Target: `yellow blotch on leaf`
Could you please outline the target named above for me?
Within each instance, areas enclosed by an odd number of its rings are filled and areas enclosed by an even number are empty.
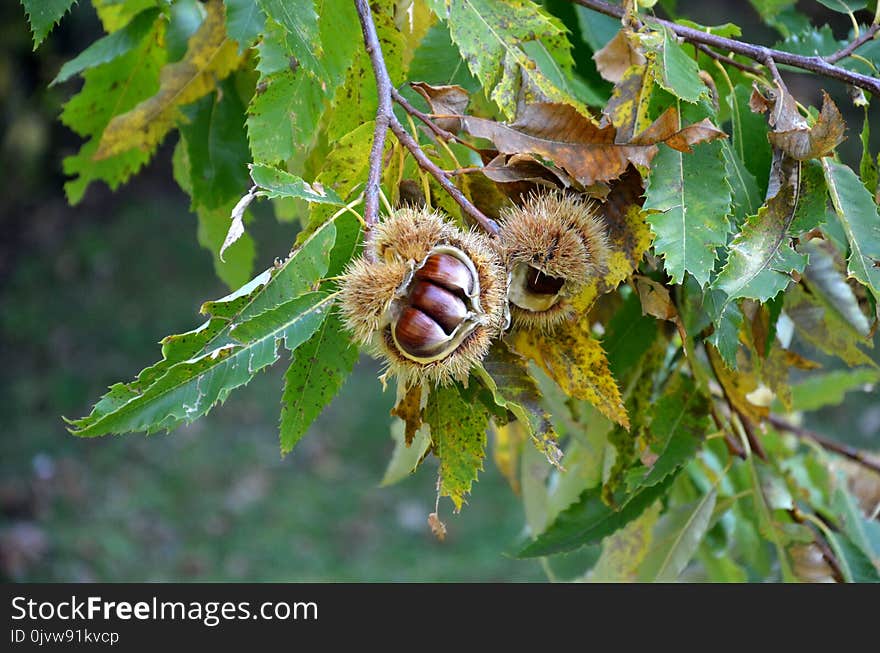
[[[237,68],[241,60],[236,43],[227,36],[225,29],[225,11],[221,0],[211,0],[205,4],[207,14],[202,24],[189,41],[187,51],[181,61],[164,66],[160,73],[160,88],[155,95],[140,103],[129,111],[113,118],[103,132],[98,149],[93,158],[101,160],[135,148],[149,150],[158,145],[180,116],[180,107],[193,102],[215,89],[218,82]]]

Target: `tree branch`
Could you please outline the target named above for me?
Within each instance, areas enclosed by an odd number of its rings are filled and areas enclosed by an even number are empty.
[[[465,213],[490,234],[497,235],[499,226],[474,206],[450,180],[447,174],[429,159],[417,142],[406,130],[393,113],[392,98],[408,112],[423,122],[439,137],[448,140],[456,137],[438,127],[430,118],[410,105],[394,88],[389,76],[372,16],[367,0],[354,0],[361,25],[365,46],[370,59],[377,87],[378,105],[374,138],[370,153],[368,177],[365,193],[365,205],[364,220],[366,224],[365,240],[369,240],[372,227],[378,220],[382,157],[387,132],[390,128],[399,141],[413,156],[421,168],[433,176],[444,190],[456,201]]]
[[[668,28],[678,36],[689,42],[718,48],[726,52],[732,52],[749,58],[765,65],[771,60],[777,64],[782,64],[813,72],[860,88],[880,97],[880,79],[840,68],[822,57],[816,56],[803,56],[720,36],[658,18],[652,17],[652,21]],[[624,8],[599,0],[571,0],[579,5],[611,17],[622,18],[625,12]]]
[[[369,157],[369,167],[365,193],[365,205],[364,214],[365,230],[364,239],[368,242],[372,234],[372,227],[378,221],[380,188],[382,167],[382,159],[387,131],[394,116],[391,100],[391,91],[392,85],[387,70],[369,4],[367,0],[354,0],[361,25],[366,51],[370,59],[376,81],[378,102],[373,141]]]
[[[857,49],[869,41],[873,39],[880,29],[880,23],[874,23],[867,28],[860,36],[843,48],[832,54],[824,57],[825,61],[832,64],[852,54]]]
[[[779,429],[790,433],[802,439],[810,440],[818,444],[823,448],[850,459],[873,471],[880,473],[880,463],[869,458],[862,452],[852,447],[829,439],[819,434],[805,428],[792,424],[777,416],[771,414],[767,419],[770,424]]]

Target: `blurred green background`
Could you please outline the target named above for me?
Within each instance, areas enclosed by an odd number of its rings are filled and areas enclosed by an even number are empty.
[[[61,106],[78,84],[46,88],[60,66],[101,34],[88,3],[78,5],[36,54],[20,5],[9,1],[0,8],[0,94],[2,98],[0,244],[0,578],[18,581],[152,581],[161,580],[390,581],[543,580],[539,562],[515,560],[505,554],[523,533],[521,504],[489,460],[469,503],[460,515],[453,516],[448,501],[442,513],[450,532],[445,543],[434,540],[425,521],[433,508],[436,467],[430,459],[415,476],[391,488],[378,487],[392,447],[388,432],[393,392],[381,392],[376,363],[363,359],[341,393],[292,454],[281,460],[276,437],[283,366],[261,375],[206,418],[168,435],[78,440],[67,434],[60,416],[81,417],[111,382],[127,379],[159,357],[158,339],[199,325],[198,304],[226,293],[213,271],[210,255],[196,244],[196,221],[171,177],[169,142],[139,176],[115,193],[93,186],[80,206],[69,208],[62,193],[61,159],[77,150],[80,141],[56,121]],[[816,425],[843,433],[864,446],[880,428],[880,404],[863,394],[844,406],[821,414]],[[266,266],[294,240],[295,229],[262,213],[251,228],[261,248],[257,270]],[[694,20],[719,22],[703,4],[695,3]],[[763,36],[751,15],[737,21]],[[724,17],[738,20],[741,10],[731,8]]]

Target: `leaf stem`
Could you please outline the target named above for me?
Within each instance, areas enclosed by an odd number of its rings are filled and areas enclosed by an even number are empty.
[[[700,44],[747,57],[770,68],[769,60],[774,64],[784,64],[805,70],[858,87],[880,97],[880,79],[841,68],[819,56],[803,56],[720,36],[658,18],[652,18],[653,21],[670,29],[678,36],[689,42]],[[579,5],[611,17],[622,18],[625,14],[625,8],[607,3],[603,0],[571,0]]]

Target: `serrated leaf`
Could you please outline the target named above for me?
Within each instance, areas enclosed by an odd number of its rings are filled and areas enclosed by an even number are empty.
[[[747,297],[764,303],[786,288],[791,281],[792,275],[802,273],[808,259],[805,255],[794,250],[791,243],[792,238],[791,225],[794,219],[800,188],[800,166],[798,162],[790,161],[791,170],[784,185],[754,216],[750,217],[729,246],[727,262],[712,285],[727,293],[728,301]]]
[[[704,307],[714,324],[714,331],[707,339],[718,351],[726,367],[736,370],[737,364],[737,352],[739,348],[740,330],[743,324],[744,317],[737,303],[728,301],[724,292],[713,288],[707,288],[703,299]]]
[[[265,16],[256,0],[223,0],[226,7],[226,29],[230,37],[238,43],[240,52],[251,46],[264,29],[265,23]]]
[[[609,369],[607,358],[601,344],[590,335],[588,323],[571,320],[560,325],[552,335],[534,331],[519,331],[511,336],[510,341],[513,348],[521,355],[536,362],[568,396],[589,401],[604,415],[625,428],[629,428],[629,417],[621,397],[619,388]]]
[[[683,281],[685,272],[691,273],[702,287],[707,284],[715,263],[715,249],[726,242],[730,227],[728,216],[731,197],[730,188],[727,182],[721,142],[697,146],[692,154],[685,154],[664,146],[654,159],[645,194],[646,198],[643,209],[649,212],[647,220],[655,235],[653,250],[664,259],[664,266],[674,283],[679,284]]]
[[[319,62],[323,54],[323,46],[321,42],[317,11],[313,0],[303,0],[293,3],[282,0],[256,0],[268,18],[278,23],[291,38],[285,43],[288,47],[288,55],[296,58],[297,65],[303,66],[311,73],[318,74],[322,73]]]
[[[530,41],[542,41],[556,61],[567,73],[573,66],[569,44],[560,25],[529,0],[450,0],[442,10],[436,9],[439,18],[447,22],[452,40],[458,47],[472,74],[480,80],[482,86],[508,119],[513,119],[520,96],[524,102],[549,101],[570,104],[584,115],[589,115],[582,103],[557,87],[525,52],[524,44]]]
[[[870,289],[876,299],[880,301],[880,216],[878,208],[870,194],[860,181],[858,177],[849,167],[826,158],[822,160],[825,177],[832,203],[849,242],[850,250],[848,261],[848,273]]]
[[[723,141],[722,146],[722,151],[724,158],[727,179],[732,189],[732,200],[731,209],[736,223],[741,224],[747,216],[756,214],[762,204],[758,185],[754,177],[736,153],[733,144],[729,141]]]
[[[658,330],[656,320],[643,314],[637,293],[632,293],[624,300],[623,304],[615,313],[606,326],[606,331],[601,344],[606,351],[611,373],[624,384],[628,373],[635,369],[638,362],[652,345],[656,338]]]
[[[150,8],[138,14],[127,26],[96,41],[74,58],[64,64],[50,86],[61,83],[86,70],[111,61],[126,54],[139,45],[151,30],[160,12],[158,8]]]
[[[288,172],[263,164],[254,164],[251,168],[251,177],[260,190],[259,195],[272,199],[279,198],[291,198],[300,199],[311,202],[340,206],[344,203],[334,190],[325,188],[320,184],[310,184],[299,177]]]
[[[380,487],[386,487],[394,484],[406,478],[415,471],[430,449],[431,443],[430,429],[424,428],[418,430],[410,443],[406,442],[404,433],[405,429],[403,424],[399,421],[395,421],[391,427],[391,431],[394,447],[390,460],[380,483]]]
[[[799,161],[804,161],[829,155],[845,138],[844,134],[846,127],[841,114],[828,94],[823,91],[823,102],[820,114],[812,127],[800,127],[793,129],[778,131],[771,131],[768,136],[772,145],[787,155]]]
[[[34,45],[34,51],[38,47],[54,27],[67,12],[76,0],[20,0],[27,14],[33,35]]]
[[[404,436],[404,442],[408,447],[415,437],[417,432],[422,426],[422,412],[423,408],[422,404],[423,392],[422,386],[417,384],[411,387],[403,392],[403,388],[398,387],[398,394],[403,393],[398,399],[391,411],[391,415],[400,418],[405,427]]]
[[[85,437],[133,431],[154,432],[175,427],[207,413],[214,404],[225,399],[232,390],[248,382],[255,373],[276,361],[278,345],[282,343],[291,351],[310,338],[326,317],[332,305],[333,297],[325,292],[309,292],[314,283],[325,274],[336,231],[334,223],[326,223],[279,267],[269,269],[235,292],[219,300],[205,303],[201,312],[211,317],[200,327],[187,333],[166,337],[163,341],[163,360],[142,371],[134,382],[113,385],[109,393],[98,402],[90,415],[70,423],[74,434]]]
[[[697,102],[709,92],[699,75],[699,69],[694,59],[687,55],[670,29],[662,26],[658,26],[662,34],[662,40],[657,48],[652,48],[653,64],[656,70],[655,78],[660,86],[680,99],[692,103]]]
[[[768,138],[768,123],[760,114],[753,113],[749,105],[752,90],[750,86],[742,83],[736,86],[733,94],[728,97],[731,113],[733,132],[732,142],[738,156],[755,179],[758,186],[758,198],[763,198],[766,192],[771,165],[772,153]],[[755,210],[761,205],[760,201]]]
[[[870,121],[868,115],[868,108],[866,105],[862,131],[861,130],[860,139],[862,147],[862,154],[860,159],[859,172],[862,181],[870,194],[876,198],[877,197],[878,181],[880,181],[880,171],[878,171],[878,165],[873,158],[870,147]]]
[[[105,160],[95,161],[93,156],[97,149],[100,136],[115,114],[127,111],[155,93],[159,86],[159,72],[165,61],[166,54],[162,42],[165,27],[163,21],[155,21],[151,31],[135,49],[107,63],[85,71],[83,88],[65,105],[60,121],[81,136],[89,139],[76,155],[65,157],[63,164],[65,174],[75,178],[66,182],[65,189],[70,204],[77,204],[82,198],[88,185],[94,180],[101,180],[114,190],[142,167],[152,157],[152,151],[131,150]]]
[[[150,150],[156,147],[180,118],[180,107],[201,98],[215,88],[217,84],[238,66],[240,61],[236,45],[226,34],[224,9],[221,0],[211,0],[205,4],[207,14],[202,24],[190,40],[186,54],[181,61],[166,65],[161,72],[158,92],[129,111],[113,118],[104,130],[94,158],[99,161],[134,148]]]
[[[675,381],[656,402],[650,424],[650,430],[652,438],[651,448],[658,457],[648,469],[636,468],[627,475],[627,485],[631,490],[659,483],[678,470],[693,458],[700,446],[703,439],[710,429],[708,399],[697,389],[693,380],[688,377],[678,376]]]
[[[654,529],[652,546],[639,568],[639,580],[643,582],[672,582],[678,579],[684,569],[695,554],[709,527],[717,496],[714,487],[699,500],[673,508],[662,517]]]
[[[496,405],[512,412],[527,431],[538,450],[544,453],[550,463],[558,467],[563,454],[557,444],[557,436],[549,415],[541,404],[541,395],[535,380],[529,375],[526,361],[499,342],[494,344],[482,367],[476,368],[476,374],[483,382],[492,394]]]
[[[358,357],[358,349],[350,341],[339,316],[330,314],[312,337],[293,352],[293,359],[285,374],[280,426],[281,454],[290,453],[312,423],[336,395],[351,372]]]
[[[432,84],[455,85],[461,86],[470,93],[477,93],[480,89],[479,82],[473,77],[458,50],[452,42],[447,24],[440,23],[432,26],[424,37],[415,51],[409,67],[409,77],[413,80],[422,80]]]
[[[676,476],[672,475],[662,482],[644,489],[632,496],[616,511],[606,505],[601,496],[601,488],[591,488],[583,492],[577,501],[560,513],[541,535],[517,554],[520,558],[544,556],[574,550],[588,544],[594,543],[615,532],[638,517],[659,498],[666,494]]]
[[[434,388],[429,396],[425,411],[425,420],[430,427],[436,454],[440,459],[440,494],[452,498],[456,512],[460,511],[466,497],[483,466],[487,437],[486,433],[489,421],[489,413],[479,402],[472,405],[464,401],[456,385]]]

